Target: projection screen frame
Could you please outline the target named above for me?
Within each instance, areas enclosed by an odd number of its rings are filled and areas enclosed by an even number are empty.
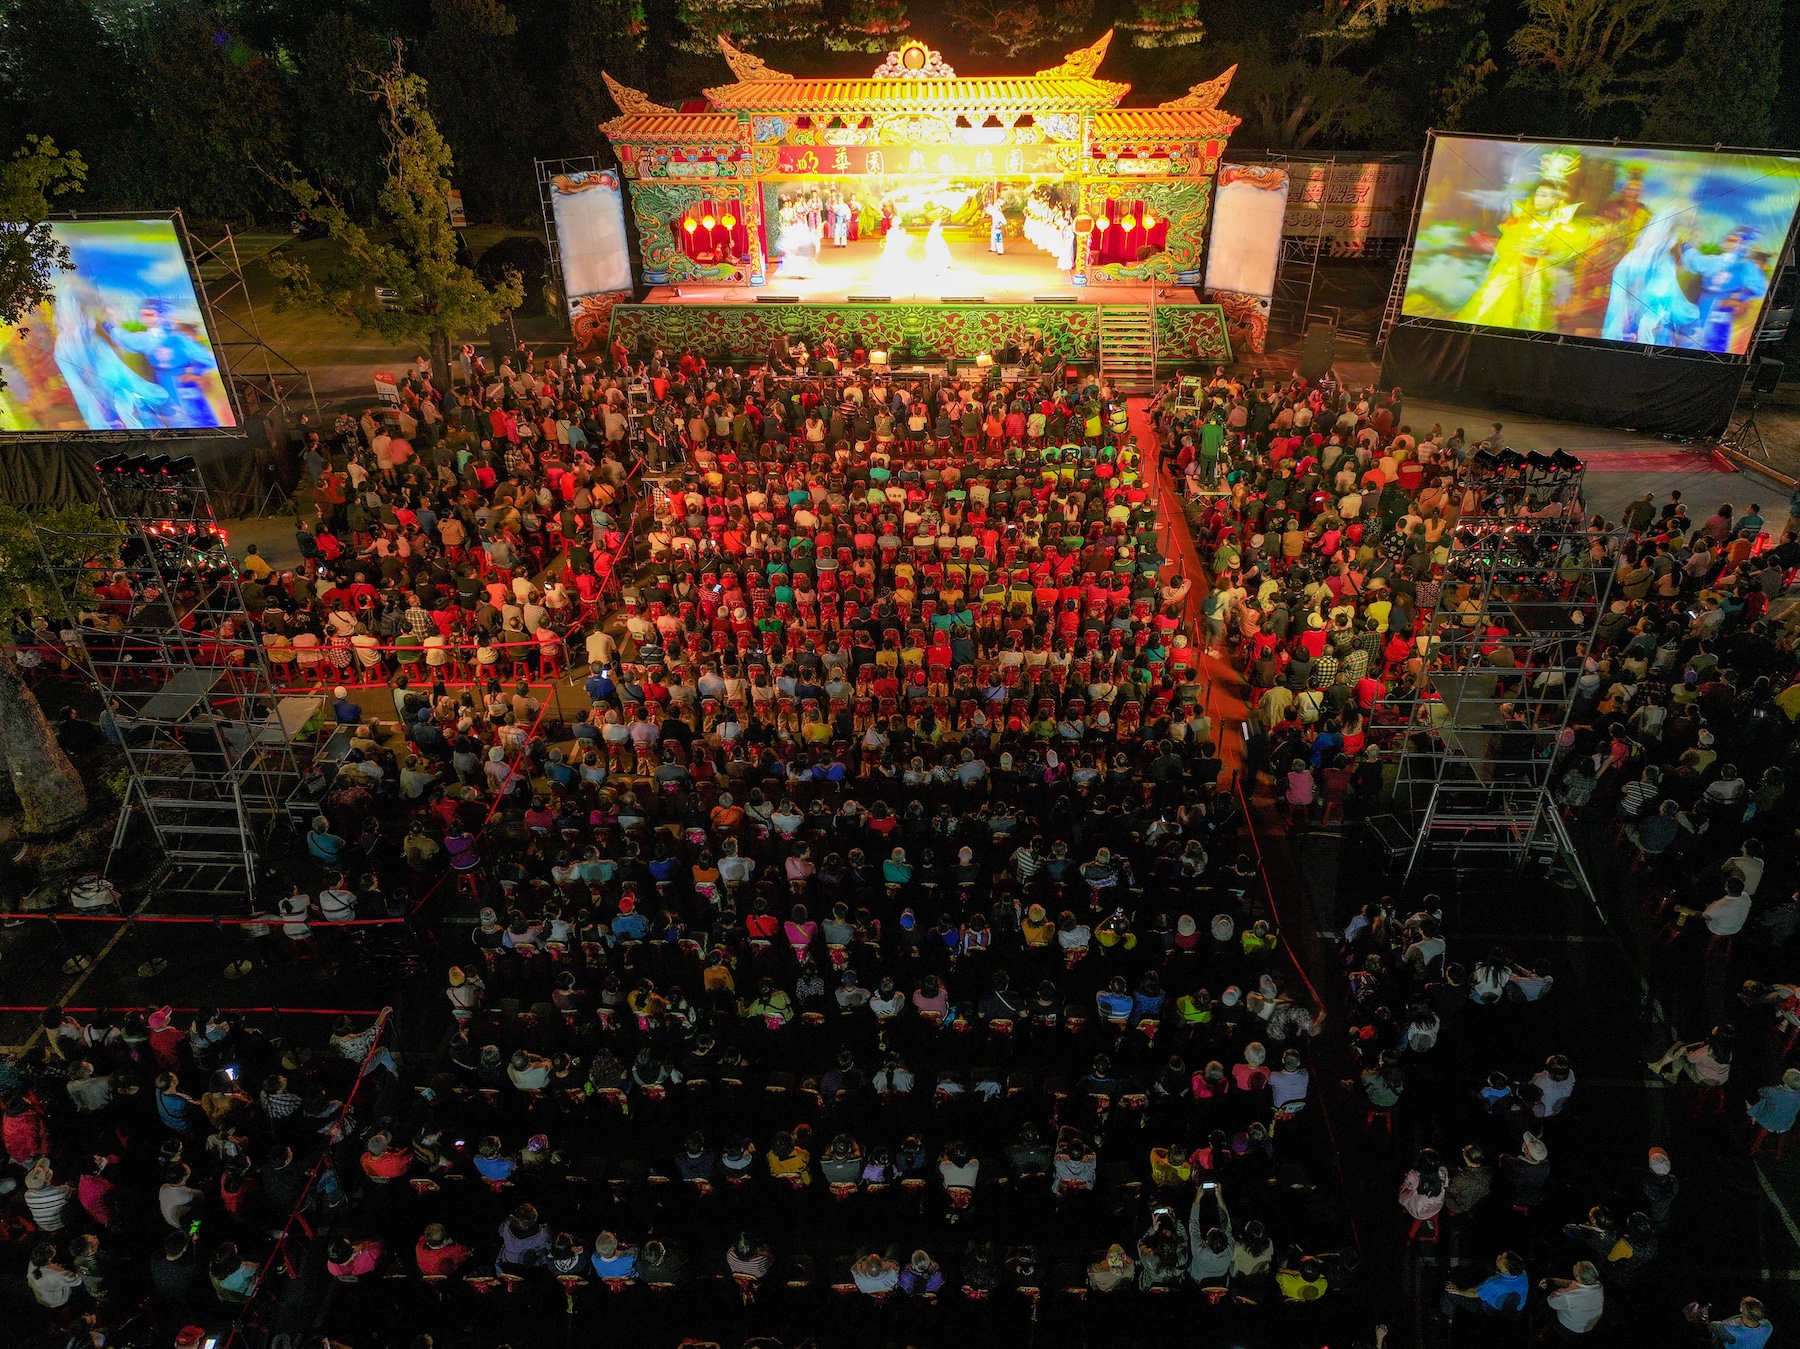
[[[1425,328],[1515,341],[1575,345],[1658,360],[1752,365],[1772,306],[1766,301],[1773,295],[1783,262],[1791,254],[1800,231],[1800,206],[1790,217],[1780,248],[1774,251],[1775,263],[1766,299],[1760,306],[1744,353],[1709,351],[1697,348],[1614,340],[1607,338],[1507,326],[1478,324],[1404,313],[1404,304],[1416,259],[1418,234],[1432,167],[1439,140],[1526,143],[1525,135],[1502,136],[1428,129],[1410,224],[1391,290],[1380,341],[1384,363],[1387,344],[1394,329]],[[1531,141],[1613,153],[1636,150],[1672,151],[1711,155],[1737,154],[1796,160],[1800,154],[1764,147],[1684,144],[1646,141],[1559,139]]]
[[[91,444],[149,440],[248,439],[250,432],[224,339],[212,300],[196,260],[199,247],[181,208],[51,213],[44,222],[52,225],[97,222],[139,222],[168,221],[173,225],[177,247],[194,294],[209,347],[217,367],[222,390],[233,419],[232,425],[211,427],[80,428],[0,428],[0,443],[63,440]]]

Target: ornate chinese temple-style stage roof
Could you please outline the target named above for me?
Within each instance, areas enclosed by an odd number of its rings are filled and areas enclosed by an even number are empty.
[[[1121,108],[1131,86],[1099,77],[1111,32],[1031,75],[963,77],[922,41],[906,40],[867,78],[795,77],[719,39],[733,82],[707,88],[704,110],[676,112],[607,77],[619,114],[601,126],[617,154],[636,226],[646,306],[633,306],[628,323],[642,336],[672,337],[699,323],[715,354],[770,330],[805,331],[805,313],[776,319],[733,317],[724,310],[856,309],[864,331],[903,323],[879,319],[871,304],[906,308],[909,332],[925,312],[943,313],[918,339],[959,354],[1017,330],[1069,329],[1069,355],[1098,351],[1104,367],[1154,370],[1166,337],[1185,359],[1217,359],[1227,351],[1217,305],[1197,304],[1216,174],[1237,118],[1222,107],[1235,66],[1154,108]],[[832,237],[847,207],[859,226],[843,247]],[[707,311],[681,319],[655,320],[658,307]],[[990,251],[988,229],[1004,233],[1004,254]],[[977,323],[973,298],[998,311]],[[883,252],[893,228],[906,235]]]

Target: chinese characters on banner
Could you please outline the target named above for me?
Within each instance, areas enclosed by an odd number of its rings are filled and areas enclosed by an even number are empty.
[[[1383,162],[1288,164],[1291,182],[1282,232],[1289,237],[1320,237],[1330,242],[1334,253],[1358,253],[1369,241],[1404,238],[1410,229],[1412,206],[1418,178],[1417,164]]]
[[[869,176],[908,174],[981,177],[1068,172],[1071,163],[1073,147],[1059,145],[981,147],[969,146],[896,147],[834,146],[779,146],[775,172],[782,175]]]

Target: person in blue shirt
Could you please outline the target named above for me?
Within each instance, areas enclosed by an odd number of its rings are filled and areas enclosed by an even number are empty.
[[[607,667],[599,667],[593,671],[584,683],[584,690],[592,702],[597,703],[610,699],[615,695],[616,689]]]
[[[1767,1319],[1763,1304],[1755,1297],[1746,1297],[1740,1302],[1738,1315],[1722,1321],[1709,1321],[1709,1307],[1689,1307],[1690,1319],[1706,1324],[1714,1343],[1724,1349],[1764,1349],[1773,1334],[1773,1325]]]
[[[517,1162],[502,1150],[500,1139],[496,1136],[489,1136],[481,1140],[476,1154],[472,1160],[474,1169],[479,1176],[485,1180],[500,1182],[509,1180],[517,1168]]]
[[[178,1076],[173,1073],[160,1074],[156,1081],[157,1094],[156,1099],[157,1112],[161,1123],[172,1132],[181,1135],[197,1135],[207,1120],[198,1102],[181,1091]]]
[[[1130,1020],[1134,1004],[1124,976],[1115,976],[1106,988],[1096,994],[1096,1004],[1099,1015],[1108,1022],[1122,1027]]]
[[[1791,1130],[1800,1114],[1800,1069],[1785,1070],[1779,1084],[1760,1088],[1757,1099],[1748,1104],[1747,1112],[1752,1121],[1772,1134],[1784,1134]]]
[[[628,895],[620,899],[620,911],[610,925],[616,940],[627,941],[642,941],[647,938],[650,926],[647,918],[637,911],[635,899]]]
[[[1460,1288],[1453,1284],[1446,1284],[1440,1308],[1445,1317],[1453,1318],[1460,1312],[1488,1315],[1523,1312],[1529,1292],[1529,1279],[1522,1258],[1511,1252],[1503,1252],[1497,1257],[1495,1272],[1474,1288]]]
[[[345,840],[332,832],[329,821],[325,816],[317,816],[314,821],[313,827],[307,836],[308,852],[328,870],[336,868],[346,845]]]
[[[1134,1024],[1145,1019],[1159,1019],[1165,1006],[1167,994],[1160,981],[1160,977],[1154,969],[1144,974],[1132,996],[1132,1019]]]
[[[346,687],[340,686],[334,688],[333,717],[340,726],[358,724],[362,718],[362,711],[359,705],[350,699]]]
[[[639,1273],[635,1249],[622,1244],[613,1233],[603,1231],[597,1236],[591,1262],[597,1276],[603,1279],[636,1279]]]

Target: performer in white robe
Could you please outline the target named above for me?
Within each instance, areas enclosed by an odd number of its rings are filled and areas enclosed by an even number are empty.
[[[941,277],[952,269],[952,257],[944,236],[942,222],[934,222],[927,235],[924,246],[924,264],[929,273]]]

